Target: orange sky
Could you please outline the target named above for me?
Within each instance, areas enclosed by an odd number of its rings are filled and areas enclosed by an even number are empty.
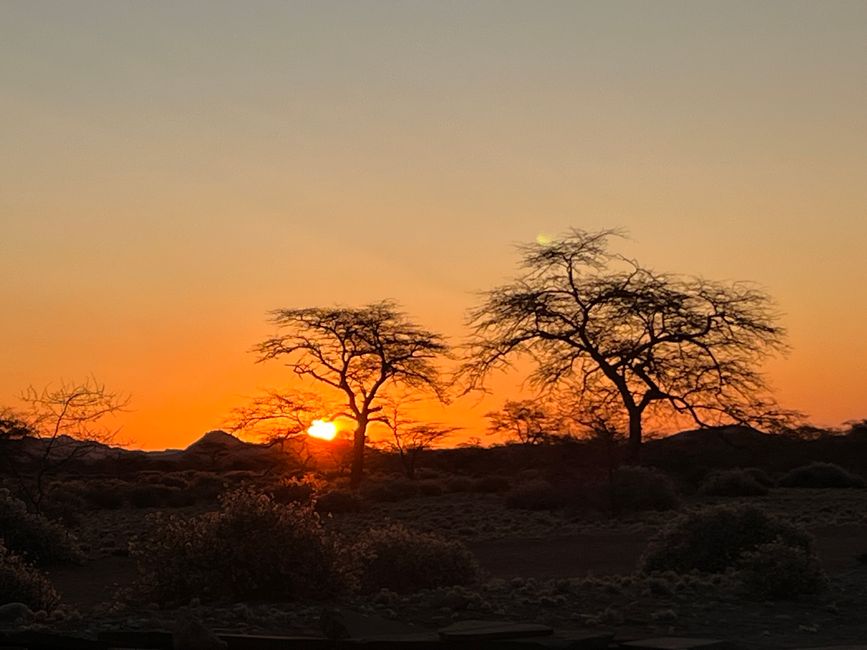
[[[513,244],[569,228],[623,227],[633,235],[627,251],[658,270],[758,281],[778,300],[794,353],[768,367],[780,400],[826,426],[865,416],[867,294],[863,260],[867,229],[867,4],[854,2],[420,3],[35,3],[20,1],[0,4],[0,226],[0,299],[5,308],[1,321],[0,396],[9,405],[25,386],[92,375],[131,395],[133,411],[122,417],[124,439],[143,448],[182,446],[225,421],[231,407],[286,376],[278,366],[255,366],[248,348],[271,333],[264,314],[272,308],[396,299],[421,323],[459,340],[473,293],[510,277],[515,267]],[[443,417],[475,429],[494,402],[454,404]]]

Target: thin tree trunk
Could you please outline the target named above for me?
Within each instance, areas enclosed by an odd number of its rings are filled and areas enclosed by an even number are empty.
[[[354,433],[352,462],[350,476],[350,484],[352,488],[357,488],[361,483],[363,479],[364,465],[364,458],[366,435],[366,422],[360,421]]]
[[[638,410],[629,412],[629,434],[627,452],[627,457],[630,461],[635,462],[639,459],[642,442],[642,413]]]

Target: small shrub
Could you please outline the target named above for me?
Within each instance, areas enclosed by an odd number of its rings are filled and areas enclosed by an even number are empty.
[[[791,599],[801,595],[809,595],[821,593],[827,588],[828,579],[816,554],[798,546],[790,546],[780,542],[772,542],[757,546],[754,550],[744,554],[739,564],[741,583],[750,596],[764,600]]]
[[[315,508],[318,512],[325,513],[345,513],[358,512],[363,509],[363,501],[358,495],[351,491],[340,489],[335,489],[322,494],[316,499]]]
[[[189,492],[195,501],[210,502],[215,501],[224,490],[224,483],[221,477],[212,473],[196,472],[190,479],[190,485]]]
[[[536,479],[518,485],[511,489],[505,496],[505,500],[507,508],[530,510],[551,510],[561,507],[564,503],[563,492],[549,482],[541,479]]]
[[[417,488],[417,492],[422,496],[432,497],[443,494],[443,487],[440,482],[433,480],[422,480],[417,482],[416,486]]]
[[[28,560],[40,565],[56,563],[78,562],[82,556],[75,539],[63,526],[40,515],[28,513],[25,503],[17,499],[7,490],[0,488],[0,538],[5,539],[5,547],[15,553],[22,555]]]
[[[183,507],[194,503],[194,497],[188,491],[160,484],[138,485],[130,487],[126,493],[126,498],[130,505],[136,508],[150,508]]]
[[[473,483],[473,487],[472,491],[478,493],[500,493],[508,491],[511,485],[510,481],[506,477],[500,476],[490,475],[476,479]]]
[[[742,471],[752,477],[758,483],[768,488],[772,488],[775,487],[776,483],[764,470],[754,467],[742,469]]]
[[[0,539],[0,604],[16,602],[23,603],[33,610],[44,610],[49,611],[58,605],[60,599],[56,591],[47,578],[17,555],[8,550]]]
[[[305,478],[293,478],[284,481],[279,485],[270,490],[273,498],[277,503],[286,504],[292,503],[307,504],[311,502],[317,490],[317,482],[311,479]]]
[[[247,488],[242,488],[223,495],[219,510],[184,519],[159,513],[151,516],[149,530],[130,545],[131,554],[137,562],[140,575],[138,586],[141,597],[163,603],[177,603],[196,597],[203,600],[288,599],[326,596],[341,588],[346,574],[333,544],[327,539],[318,516],[311,506],[278,504],[270,497]]]
[[[413,531],[396,524],[385,528],[369,530],[364,536],[364,540],[354,547],[352,554],[360,564],[360,586],[364,592],[376,592],[383,588],[399,593],[407,593],[431,588],[473,584],[479,578],[479,567],[472,553],[459,542],[448,540],[432,534]]]
[[[418,492],[417,486],[415,482],[405,478],[391,478],[387,479],[372,480],[363,485],[362,489],[362,493],[364,497],[371,501],[378,502],[394,502],[399,501],[417,496]]]
[[[645,572],[660,571],[722,573],[737,566],[743,556],[764,544],[777,542],[784,545],[801,549],[808,553],[813,553],[813,541],[809,534],[797,527],[750,506],[718,506],[697,511],[681,518],[653,540],[643,558],[642,564]]]
[[[829,463],[815,462],[808,465],[796,468],[787,473],[778,484],[783,487],[800,488],[865,488],[865,482],[863,478],[849,472],[837,465]]]
[[[751,474],[739,469],[734,469],[710,473],[699,488],[700,493],[710,496],[761,496],[769,494],[768,487],[758,482]]]
[[[636,466],[624,466],[615,471],[612,478],[611,489],[612,508],[617,512],[626,511],[662,511],[677,508],[680,502],[673,483],[667,475],[658,470],[652,468]]]
[[[93,508],[98,509],[113,510],[122,508],[125,503],[125,499],[124,495],[128,488],[124,485],[123,490],[118,487],[123,484],[103,482],[88,482],[83,491],[83,497]]]
[[[449,493],[458,493],[471,492],[473,488],[474,484],[473,480],[471,478],[464,476],[450,476],[445,483],[445,491]]]

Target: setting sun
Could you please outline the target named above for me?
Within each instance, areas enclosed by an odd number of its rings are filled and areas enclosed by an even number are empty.
[[[333,422],[322,420],[314,420],[308,429],[307,432],[309,436],[326,440],[332,440],[335,438],[337,431],[337,427]]]

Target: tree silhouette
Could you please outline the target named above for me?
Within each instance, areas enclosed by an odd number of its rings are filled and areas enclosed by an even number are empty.
[[[459,430],[459,427],[452,427],[434,422],[421,422],[406,414],[406,405],[414,400],[411,396],[401,395],[387,397],[382,416],[379,419],[389,431],[390,438],[384,441],[385,447],[398,455],[407,478],[414,481],[419,459],[423,451],[430,448],[436,443]]]
[[[47,386],[41,389],[30,387],[23,392],[21,399],[25,406],[22,412],[9,417],[4,416],[0,429],[0,440],[4,447],[2,457],[4,468],[16,478],[21,493],[34,510],[40,511],[45,495],[46,479],[77,459],[85,457],[114,439],[118,431],[104,426],[104,419],[125,409],[130,397],[108,390],[105,385],[91,377],[80,383],[64,382],[57,386]]]
[[[642,442],[643,419],[649,412],[661,417],[687,417],[702,427],[729,421],[760,424],[793,415],[777,407],[758,368],[762,359],[785,350],[784,335],[769,297],[749,284],[713,282],[697,278],[657,273],[608,249],[609,238],[623,236],[617,231],[586,232],[575,228],[569,235],[549,243],[522,245],[522,271],[513,282],[489,291],[470,315],[472,332],[466,361],[461,369],[469,390],[482,387],[490,372],[507,367],[514,356],[527,355],[536,363],[529,381],[540,389],[570,388],[579,405],[588,400],[598,409],[614,403],[626,413],[630,451],[635,456]]]
[[[255,348],[261,362],[281,358],[299,377],[313,380],[342,394],[347,411],[340,414],[354,421],[351,485],[358,487],[363,476],[364,452],[368,426],[382,409],[377,400],[382,389],[389,386],[401,386],[414,390],[430,389],[439,398],[444,397],[436,360],[447,353],[448,349],[441,336],[416,325],[392,302],[385,301],[357,308],[346,307],[281,309],[272,312],[272,322],[287,333],[266,339]]]
[[[507,400],[499,411],[492,411],[486,414],[489,421],[489,432],[504,434],[528,446],[543,444],[556,436],[559,425],[558,419],[533,400]]]

